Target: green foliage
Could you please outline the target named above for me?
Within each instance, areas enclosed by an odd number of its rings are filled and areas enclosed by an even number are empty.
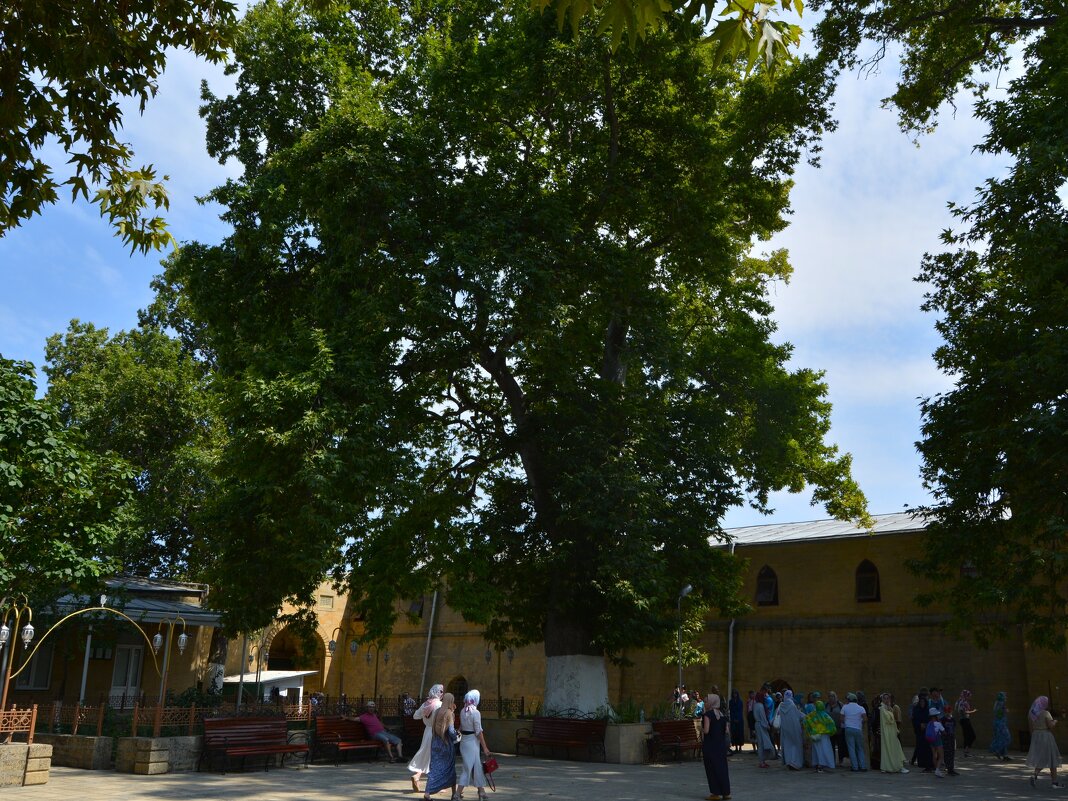
[[[48,400],[58,408],[63,425],[80,431],[87,446],[99,455],[121,459],[131,475],[132,498],[123,509],[116,546],[122,571],[142,575],[158,575],[173,579],[199,580],[212,557],[198,522],[213,483],[212,472],[222,446],[223,431],[207,368],[182,349],[180,342],[151,327],[109,336],[108,330],[73,321],[64,335],[56,334],[47,340],[45,371],[49,378]]]
[[[113,572],[115,563],[110,556],[117,529],[116,516],[127,496],[126,486],[130,476],[117,461],[87,450],[77,433],[66,429],[48,403],[36,398],[32,366],[0,358],[0,596],[23,593],[33,598],[52,598],[59,590],[97,588],[99,580]]]
[[[989,0],[958,0],[948,3],[937,0],[914,0],[905,3],[886,0],[814,0],[811,8],[824,14],[814,33],[825,46],[839,48],[844,63],[869,69],[877,68],[891,43],[901,46],[900,73],[896,92],[883,102],[899,111],[902,129],[919,132],[931,130],[938,109],[952,100],[962,87],[982,99],[986,94],[990,76],[1006,72],[1013,55],[1021,50],[1020,45],[1063,21],[1064,6],[1062,0],[1015,0],[1006,3]],[[865,42],[874,42],[877,49],[872,56],[859,55]]]
[[[220,459],[221,484],[211,511],[219,593],[213,597],[239,629],[264,625],[285,597],[308,603],[324,574],[350,587],[371,641],[387,634],[394,622],[393,602],[446,586],[449,602],[502,647],[544,640],[549,653],[609,653],[674,641],[676,592],[687,582],[696,587],[685,608],[687,631],[696,634],[708,613],[737,614],[742,566],[719,542],[721,515],[746,499],[763,509],[772,490],[812,486],[837,516],[864,516],[863,497],[849,475],[849,461],[828,444],[829,408],[819,373],[786,369],[790,347],[773,344],[768,287],[790,273],[784,253],[756,256],[751,245],[785,226],[790,171],[826,127],[831,75],[823,58],[801,61],[777,78],[720,64],[692,25],[648,35],[640,48],[613,50],[607,36],[565,37],[540,13],[481,0],[425,4],[405,15],[381,0],[366,0],[344,14],[271,1],[251,9],[236,40],[237,92],[224,100],[205,93],[210,145],[216,156],[239,158],[245,174],[213,192],[235,232],[217,247],[190,243],[166,266],[160,315],[184,308],[191,347],[211,356],[230,434]]]
[[[802,32],[800,26],[772,18],[778,4],[759,2],[755,0],[728,0],[724,8],[717,12],[713,4],[702,0],[692,0],[676,8],[669,0],[531,0],[531,7],[542,12],[554,6],[558,29],[563,30],[567,25],[575,36],[579,36],[584,19],[596,19],[596,35],[610,33],[612,50],[616,50],[625,34],[632,49],[649,35],[682,22],[687,25],[699,21],[706,27],[717,17],[721,17],[706,38],[715,44],[714,56],[716,63],[732,63],[739,59],[745,62],[747,75],[759,62],[770,75],[795,58],[791,50],[799,45]],[[779,0],[783,11],[794,12],[800,17],[803,12],[803,0]]]
[[[980,151],[1012,157],[1012,166],[1003,177],[985,182],[973,206],[953,208],[965,231],[944,233],[943,241],[952,250],[925,257],[922,279],[932,285],[924,309],[939,313],[938,329],[946,342],[934,354],[939,367],[954,379],[953,389],[923,402],[923,479],[935,496],[924,556],[914,567],[937,584],[925,601],[948,603],[956,630],[972,634],[983,644],[1022,627],[1031,643],[1059,650],[1064,649],[1068,575],[1068,491],[1062,477],[1068,473],[1065,361],[1068,350],[1065,310],[1068,306],[1068,214],[1064,199],[1068,176],[1068,28],[1056,24],[1036,39],[1024,52],[1024,73],[1010,83],[1003,99],[980,102],[976,114],[991,127]]]
[[[69,186],[72,196],[89,198],[90,186],[96,186],[94,200],[130,249],[144,251],[165,246],[173,241],[162,219],[151,212],[167,206],[167,196],[151,165],[132,168],[134,153],[117,137],[123,121],[119,100],[133,97],[143,110],[156,88],[169,48],[185,48],[216,63],[225,56],[228,33],[236,18],[232,0],[171,0],[165,4],[149,0],[9,0],[0,7],[0,37],[5,53],[0,71],[3,101],[0,105],[0,140],[5,144],[0,164],[0,236],[56,201],[61,186]],[[73,168],[68,178],[56,177],[43,152],[50,141],[58,142]]]

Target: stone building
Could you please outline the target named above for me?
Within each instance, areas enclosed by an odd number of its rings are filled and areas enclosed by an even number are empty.
[[[999,689],[1008,692],[1011,730],[1026,729],[1026,709],[1035,695],[1049,694],[1055,708],[1068,708],[1067,654],[1032,650],[1017,630],[985,651],[944,633],[945,610],[920,608],[915,600],[926,584],[906,570],[906,560],[919,553],[923,524],[907,512],[877,516],[871,532],[837,521],[757,526],[728,531],[737,553],[749,562],[745,591],[753,611],[735,620],[709,619],[701,643],[709,663],[684,668],[687,686],[704,692],[715,683],[726,694],[731,685],[743,691],[758,688],[763,681],[781,679],[799,690],[893,692],[904,709],[920,686],[941,686],[952,701],[964,687],[973,690],[980,747],[990,740],[992,700]],[[390,641],[380,649],[360,643],[363,623],[354,617],[345,597],[325,584],[318,592],[319,635],[310,647],[285,627],[271,627],[261,640],[271,669],[318,671],[305,679],[305,692],[320,690],[330,696],[395,696],[404,690],[416,696],[438,681],[457,691],[477,686],[485,699],[524,697],[528,709],[538,707],[544,684],[544,658],[540,644],[498,654],[487,646],[480,632],[434,596],[406,600],[397,605],[402,616]],[[666,651],[650,649],[624,653],[629,666],[609,666],[610,698],[616,703],[631,701],[651,716],[670,702],[677,670]],[[231,647],[230,674],[248,657]]]

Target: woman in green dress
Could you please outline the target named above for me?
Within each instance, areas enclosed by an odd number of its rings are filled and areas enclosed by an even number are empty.
[[[880,771],[887,773],[908,773],[909,769],[904,766],[905,760],[898,734],[898,726],[891,696],[884,692],[881,696],[881,703],[879,708],[880,734],[881,745],[880,750]]]

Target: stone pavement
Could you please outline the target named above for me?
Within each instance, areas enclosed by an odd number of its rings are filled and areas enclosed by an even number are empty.
[[[46,786],[5,788],[0,794],[4,801],[237,801],[387,801],[415,801],[404,764],[354,763],[335,766],[329,764],[241,773],[182,773],[163,776],[141,776],[53,767],[51,781]],[[941,779],[915,770],[907,775],[852,773],[847,769],[822,774],[789,772],[779,766],[761,771],[749,752],[731,758],[732,797],[738,801],[836,801],[902,799],[913,801],[993,801],[1004,799],[1062,797],[1068,801],[1068,791],[1052,789],[1047,773],[1036,790],[1029,787],[1022,754],[1013,754],[1013,762],[1001,763],[986,755],[960,761],[960,776]],[[498,791],[490,797],[502,801],[521,799],[636,801],[701,801],[708,793],[700,761],[651,765],[615,765],[499,755]],[[464,799],[477,801],[474,791],[468,788]],[[447,801],[447,791],[435,797]]]

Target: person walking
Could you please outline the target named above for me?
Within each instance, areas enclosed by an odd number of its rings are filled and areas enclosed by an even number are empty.
[[[721,709],[721,700],[719,695],[710,691],[705,698],[705,710],[701,718],[701,723],[703,736],[702,747],[703,762],[709,789],[708,801],[719,801],[731,798],[731,793],[727,755],[730,747],[727,731],[727,720]]]
[[[441,705],[436,711],[433,718],[431,756],[424,797],[424,801],[429,801],[431,796],[447,788],[452,790],[454,800],[458,798],[456,790],[455,747],[459,736],[455,729],[455,700],[452,693],[443,693],[441,700]]]
[[[804,730],[806,735],[811,742],[811,759],[817,773],[821,773],[827,770],[833,770],[835,766],[835,760],[830,738],[836,732],[837,728],[832,718],[826,713],[824,703],[818,699],[814,705],[813,711],[804,718]]]
[[[1027,757],[1027,765],[1033,769],[1033,773],[1029,780],[1031,786],[1035,787],[1042,769],[1049,769],[1053,788],[1060,788],[1065,786],[1057,780],[1057,771],[1061,763],[1061,757],[1052,730],[1056,723],[1049,711],[1049,700],[1047,696],[1038,696],[1029,710],[1029,725],[1031,733],[1031,742]]]
[[[909,769],[904,766],[905,759],[898,734],[898,724],[892,698],[889,693],[884,693],[880,698],[881,702],[879,708],[880,738],[880,770],[885,773],[908,773]]]
[[[781,754],[783,762],[789,770],[800,770],[804,765],[804,738],[801,713],[794,700],[792,690],[786,690],[783,702],[776,713],[780,721],[780,733]]]
[[[470,785],[475,786],[480,801],[485,801],[486,797],[485,787],[487,783],[483,772],[481,756],[489,757],[490,751],[486,743],[481,722],[481,715],[477,707],[480,701],[480,692],[476,689],[472,689],[464,696],[464,706],[460,713],[460,750],[463,767],[457,779],[458,795],[462,797],[464,787]]]
[[[997,693],[993,711],[993,737],[989,749],[1000,761],[1010,761],[1006,751],[1011,743],[1011,735],[1008,725],[1008,710],[1006,706],[1007,697],[1005,692],[1001,691]]]
[[[745,706],[738,689],[732,689],[728,707],[732,752],[741,752],[745,739]]]
[[[956,721],[952,705],[947,704],[943,710],[941,720],[944,730],[942,739],[943,751],[943,761],[945,772],[950,776],[956,776],[960,774],[955,770],[956,734]]]
[[[414,711],[413,718],[421,721],[424,726],[424,730],[420,746],[408,765],[408,770],[413,773],[411,780],[413,792],[419,793],[419,782],[423,776],[429,769],[433,734],[432,730],[434,714],[441,705],[441,698],[444,692],[444,687],[440,684],[434,684],[430,689],[427,698],[421,706]]]
[[[971,700],[971,690],[963,689],[956,703],[955,708],[956,717],[959,723],[963,737],[963,747],[962,754],[963,758],[971,758],[970,750],[976,739],[976,735],[971,720],[971,715],[976,711],[972,705]]]
[[[842,707],[842,717],[845,740],[852,772],[867,771],[868,767],[867,758],[867,746],[863,731],[867,721],[867,715],[863,707],[857,702],[858,696],[850,691],[847,695],[847,704]]]
[[[765,693],[762,689],[754,701],[754,711],[756,742],[759,763],[759,767],[764,768],[769,767],[767,760],[774,757],[776,752],[770,733],[770,727],[765,700]]]

